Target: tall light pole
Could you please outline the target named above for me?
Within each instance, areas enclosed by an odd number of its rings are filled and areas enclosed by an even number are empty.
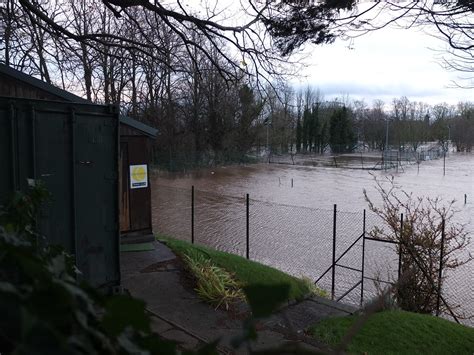
[[[444,144],[443,145],[443,176],[445,176],[446,166],[446,153],[447,151],[449,156],[450,133],[450,127],[451,126],[447,125],[448,131],[448,139],[446,143]]]
[[[389,128],[389,119],[387,116],[386,123],[386,134],[385,147],[384,162],[385,170],[387,170],[387,152],[388,146]]]
[[[269,151],[269,136],[268,121],[266,123],[266,145],[267,155]]]
[[[450,125],[447,125],[448,131],[448,138],[447,147],[448,155],[449,157],[449,153],[450,139],[451,141],[450,136]]]
[[[444,146],[443,148],[443,176],[445,176],[446,166],[446,150]]]
[[[267,119],[265,119],[264,123],[266,126],[266,145],[267,161],[270,162],[270,155],[269,138],[269,126],[270,122],[268,117]]]

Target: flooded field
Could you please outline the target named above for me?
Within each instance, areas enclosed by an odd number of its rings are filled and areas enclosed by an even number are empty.
[[[418,168],[416,164],[405,166],[397,172],[373,171],[327,167],[316,167],[276,164],[261,164],[215,168],[202,170],[188,174],[175,174],[156,172],[152,179],[153,222],[154,231],[187,240],[191,239],[191,186],[195,186],[195,220],[194,235],[196,243],[203,244],[222,250],[244,255],[246,243],[246,194],[249,194],[250,236],[250,258],[275,267],[297,276],[305,276],[315,280],[331,265],[332,255],[334,205],[337,204],[336,243],[336,256],[340,254],[363,233],[363,210],[368,208],[362,192],[365,188],[376,203],[381,201],[374,188],[374,177],[381,179],[393,175],[397,184],[407,192],[419,196],[440,196],[447,201],[455,199],[456,221],[465,224],[468,230],[473,231],[474,193],[474,155],[452,154],[446,160],[446,174],[443,176],[443,159],[423,162]],[[398,267],[398,258],[392,246],[371,241],[366,246],[365,262],[366,276],[373,277],[378,275],[385,280],[394,280]],[[474,268],[472,263],[457,270],[449,279],[443,292],[454,304],[469,305],[470,311],[474,310],[474,287],[472,283]],[[360,278],[359,272],[338,267],[336,275],[336,296],[340,296],[352,287]],[[343,265],[360,269],[362,264],[361,241],[340,261]],[[349,302],[358,303],[360,299],[360,286],[344,298]],[[372,214],[367,212],[366,231],[381,222]],[[365,299],[369,299],[375,292],[373,283],[367,281],[364,289]],[[318,282],[323,288],[330,289],[331,272]],[[470,244],[469,251],[474,253],[474,244]]]

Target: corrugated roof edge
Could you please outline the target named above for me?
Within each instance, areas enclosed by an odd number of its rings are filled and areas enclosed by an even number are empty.
[[[0,63],[0,73],[4,74],[38,88],[67,101],[78,103],[94,104],[94,103],[81,97],[56,87],[55,86],[33,77]],[[153,138],[157,136],[158,130],[143,123],[126,116],[120,115],[119,118],[120,122],[144,133]]]

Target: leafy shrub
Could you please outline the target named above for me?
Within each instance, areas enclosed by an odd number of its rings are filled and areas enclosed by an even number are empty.
[[[466,250],[470,240],[469,236],[462,225],[454,223],[453,219],[455,212],[453,205],[455,201],[445,202],[440,197],[416,197],[411,193],[405,192],[396,185],[392,176],[385,184],[375,178],[376,188],[382,200],[382,207],[375,205],[364,190],[365,198],[369,205],[370,210],[377,214],[386,223],[384,228],[376,227],[369,233],[373,237],[397,242],[397,251],[401,258],[401,277],[395,290],[395,295],[397,302],[401,309],[408,311],[431,314],[437,310],[438,296],[438,289],[442,286],[447,274],[458,267],[471,261],[474,257],[468,253],[459,253]],[[445,305],[441,304],[441,311],[445,310]],[[403,226],[401,215],[403,214]]]
[[[34,223],[38,206],[47,195],[42,185],[35,185],[25,194],[16,192],[11,202],[0,210],[0,354],[94,354],[141,353],[145,352],[171,354],[175,354],[175,344],[162,340],[151,332],[149,319],[145,311],[143,302],[124,296],[106,296],[84,284],[78,284],[75,277],[76,272],[72,258],[59,247],[43,246],[37,242],[38,235],[34,232]]]

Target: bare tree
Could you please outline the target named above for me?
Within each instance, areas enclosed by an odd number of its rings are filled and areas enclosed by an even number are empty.
[[[384,102],[380,100],[376,100],[367,114],[367,120],[363,123],[363,127],[364,139],[371,149],[375,149],[384,150],[386,141],[386,121],[388,120],[388,116],[384,110]]]
[[[441,1],[434,0],[412,1],[385,1],[363,2],[351,0],[332,1],[328,0],[316,1],[294,1],[275,2],[273,11],[264,14],[262,19],[270,33],[275,39],[277,45],[283,54],[289,54],[307,42],[319,44],[332,42],[336,38],[354,38],[365,34],[369,32],[391,26],[408,29],[418,25],[435,36],[444,40],[448,46],[448,55],[443,58],[446,67],[458,71],[470,73],[474,72],[474,6],[472,0],[463,0]],[[472,86],[472,82],[467,81],[467,87]],[[472,80],[472,76],[467,76],[467,80]]]
[[[409,276],[399,285],[396,295],[400,307],[406,310],[424,313],[432,313],[437,309],[438,292],[448,275],[457,268],[471,261],[473,257],[467,250],[470,239],[463,225],[457,224],[453,219],[455,214],[454,201],[444,202],[440,197],[417,197],[399,188],[395,183],[393,177],[386,179],[389,181],[380,181],[374,177],[375,187],[381,198],[382,203],[379,207],[369,196],[364,189],[364,195],[370,210],[377,214],[384,221],[385,227],[375,227],[370,233],[373,237],[385,239],[397,242],[397,251],[401,256],[401,263],[402,273],[410,271]]]
[[[471,152],[474,145],[474,103],[459,103],[457,110],[457,115],[447,123],[448,133],[450,133],[451,139],[455,145],[458,152]]]
[[[120,22],[135,28],[140,37],[128,36],[112,28],[98,26],[87,31],[73,31],[69,26],[68,16],[55,16],[50,7],[35,0],[10,0],[6,3],[19,8],[36,23],[36,27],[69,41],[80,42],[98,51],[104,51],[104,47],[125,48],[130,52],[153,57],[157,60],[164,59],[159,55],[161,47],[153,40],[146,22],[141,20],[152,15],[177,37],[187,54],[192,58],[198,53],[207,57],[219,74],[228,80],[237,80],[242,72],[255,76],[257,85],[261,79],[281,72],[282,66],[289,58],[282,59],[279,54],[286,56],[294,52],[306,42],[327,43],[338,37],[354,37],[392,25],[407,28],[423,26],[444,39],[454,53],[445,64],[453,69],[472,72],[474,63],[473,58],[474,25],[472,21],[474,9],[471,0],[436,1],[432,0],[409,2],[391,1],[364,3],[353,0],[329,1],[266,1],[248,0],[241,3],[232,16],[222,6],[207,7],[200,12],[195,11],[187,2],[166,2],[155,0],[104,0],[94,3]],[[194,38],[193,31],[205,39],[222,60],[217,63],[214,56]],[[9,15],[7,28],[13,27]],[[231,51],[222,50],[223,42]]]
[[[55,57],[54,49],[46,44],[53,40],[53,36],[40,26],[37,25],[37,19],[34,14],[26,12],[14,1],[9,0],[4,3],[0,4],[0,23],[3,34],[1,44],[0,58],[3,57],[5,64],[14,66],[30,74],[39,76],[43,80],[49,83],[52,82],[51,70],[55,65],[54,61]],[[52,18],[56,19],[59,14],[59,7],[54,4],[50,4],[44,0],[40,2],[45,6],[47,6],[51,14]]]
[[[138,55],[152,57],[157,62],[169,65],[160,45],[153,34],[154,27],[146,20],[150,19],[166,27],[167,31],[175,37],[189,57],[204,56],[225,80],[238,80],[243,72],[254,76],[258,85],[261,78],[270,81],[270,75],[281,73],[282,66],[287,64],[288,59],[283,60],[272,46],[272,40],[266,34],[260,21],[263,12],[269,10],[269,4],[249,1],[246,5],[241,6],[231,15],[223,10],[223,6],[207,7],[202,11],[198,12],[188,5],[178,2],[174,4],[160,1],[136,0],[103,0],[99,2],[81,0],[76,5],[68,2],[62,4],[63,16],[54,17],[50,7],[34,0],[14,0],[15,6],[21,9],[34,22],[35,26],[52,35],[59,36],[68,42],[79,42],[85,48],[110,55],[110,48],[122,48],[127,50],[130,56]],[[95,20],[80,28],[71,25],[75,19],[93,15],[98,11],[104,17],[114,17],[116,22],[129,28],[127,32],[117,31],[117,26],[94,26]],[[207,42],[208,46],[202,46],[200,41],[196,41],[196,34]],[[129,35],[132,28],[138,36]],[[176,70],[173,62],[170,69]],[[226,47],[232,49],[227,52]]]

